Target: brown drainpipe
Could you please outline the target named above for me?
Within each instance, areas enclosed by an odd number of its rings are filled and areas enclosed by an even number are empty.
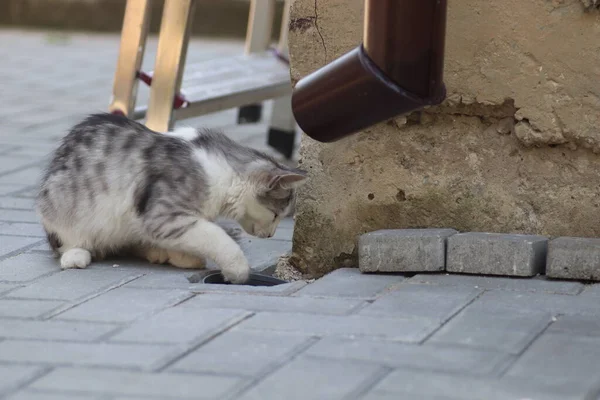
[[[331,142],[396,116],[443,102],[446,94],[443,77],[447,0],[365,0],[363,44],[346,54],[300,80],[295,86],[292,98],[292,106],[295,117],[302,130],[313,139],[323,142]]]

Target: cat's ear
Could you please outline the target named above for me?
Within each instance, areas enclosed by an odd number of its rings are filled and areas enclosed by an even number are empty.
[[[295,169],[290,171],[286,170],[276,170],[269,173],[266,188],[267,190],[286,189],[295,189],[301,186],[306,182],[307,174],[304,170]]]

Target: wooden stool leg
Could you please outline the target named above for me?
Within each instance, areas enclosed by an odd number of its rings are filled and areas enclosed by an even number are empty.
[[[255,52],[261,52],[267,50],[271,41],[272,28],[275,14],[275,0],[251,0],[245,47],[245,53],[248,54]],[[238,124],[255,123],[261,120],[262,112],[262,103],[245,106],[239,108],[237,120]]]
[[[112,113],[121,113],[127,116],[131,117],[135,106],[138,84],[137,74],[142,64],[147,36],[151,10],[151,0],[128,0],[126,4],[117,67],[115,72],[111,102],[108,109]]]
[[[160,132],[165,132],[172,128],[173,120],[173,104],[175,95],[180,89],[186,58],[195,0],[165,0],[158,42],[157,53],[149,100],[146,124],[150,129]]]
[[[295,146],[296,136],[296,124],[291,105],[291,95],[273,100],[272,112],[267,141],[269,145],[282,154],[288,159],[292,157]],[[278,51],[284,56],[288,57],[288,35],[290,12],[291,3],[290,0],[286,0],[284,6],[281,29],[278,46]]]

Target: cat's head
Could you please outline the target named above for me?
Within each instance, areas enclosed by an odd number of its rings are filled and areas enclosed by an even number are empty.
[[[306,172],[298,169],[287,168],[277,164],[268,163],[271,165],[263,165],[251,172],[251,188],[246,192],[244,200],[244,208],[238,221],[244,230],[251,235],[263,238],[272,237],[281,219],[289,215],[294,209],[296,190],[306,182]]]

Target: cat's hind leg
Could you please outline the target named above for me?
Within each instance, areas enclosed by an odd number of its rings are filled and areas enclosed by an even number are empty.
[[[64,269],[68,269],[77,268],[82,269],[87,267],[91,263],[92,257],[90,251],[82,248],[71,248],[62,253],[60,260],[61,268]]]
[[[168,260],[169,264],[179,268],[186,269],[202,269],[206,267],[206,262],[205,258],[193,255],[178,251],[168,250]]]

